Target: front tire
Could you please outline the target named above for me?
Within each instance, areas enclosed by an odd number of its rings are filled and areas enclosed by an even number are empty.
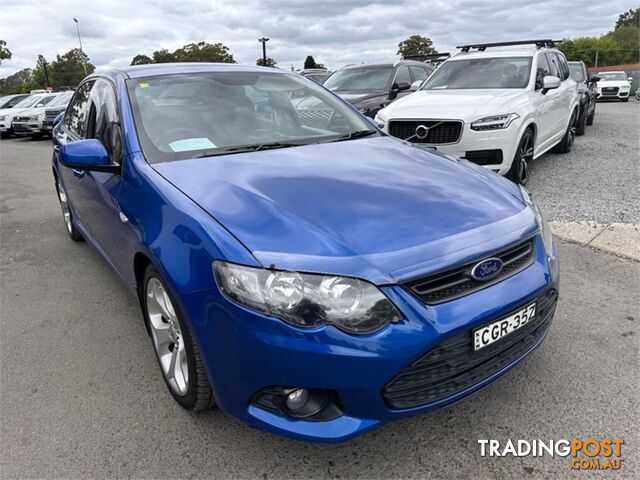
[[[553,150],[559,153],[569,153],[572,149],[575,138],[576,132],[576,111],[574,111],[571,117],[565,134],[559,144],[557,144]]]
[[[56,189],[61,207],[66,230],[70,238],[74,241],[79,242],[85,240],[79,229],[76,227],[72,212],[71,211],[66,193],[62,185],[58,179],[56,179]]]
[[[585,108],[583,112],[581,109],[581,112],[577,120],[576,125],[576,135],[578,136],[582,136],[586,133],[587,119],[587,108]]]
[[[164,380],[172,396],[185,409],[191,411],[200,411],[213,407],[215,403],[198,347],[182,314],[177,303],[167,288],[158,271],[153,266],[149,266],[145,272],[142,307],[151,336],[152,342]]]
[[[596,104],[594,101],[593,109],[592,113],[588,115],[586,123],[589,126],[593,125],[595,114],[596,108]]]
[[[529,128],[524,133],[520,141],[513,160],[511,167],[506,176],[516,184],[526,185],[529,175],[529,166],[533,160],[534,152],[534,136],[533,131]]]

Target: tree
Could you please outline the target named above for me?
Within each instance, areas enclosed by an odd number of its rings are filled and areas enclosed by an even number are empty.
[[[600,37],[582,37],[571,40],[565,40],[557,46],[565,55],[569,61],[583,61],[588,67],[595,66],[596,54],[598,58],[598,65],[615,65],[620,60],[620,52],[619,47],[615,40],[607,36]]]
[[[266,63],[265,65],[262,57],[261,57],[256,60],[256,65],[259,66],[275,67],[276,66],[278,62],[274,59],[270,57],[266,57]]]
[[[4,40],[0,40],[0,63],[1,65],[2,60],[9,59],[11,59],[12,55],[11,51],[6,47],[6,43]]]
[[[304,69],[313,69],[318,68],[313,56],[309,55],[310,56],[307,56],[304,62]]]
[[[403,57],[411,55],[426,55],[435,53],[439,53],[432,47],[432,39],[418,35],[413,35],[398,44],[398,49],[397,53]]]
[[[198,42],[185,45],[181,48],[176,50],[173,54],[177,62],[211,62],[232,63],[236,63],[231,53],[229,52],[229,48],[221,43],[211,44],[204,42]]]
[[[162,49],[153,52],[152,58],[152,63],[171,63],[177,61],[173,53],[171,53],[166,49]]]
[[[633,27],[640,28],[640,7],[635,9],[631,9],[621,14],[616,22],[615,27],[616,30],[622,27]]]
[[[50,78],[51,84],[57,87],[64,86],[77,86],[85,76],[95,71],[95,67],[91,64],[87,55],[79,49],[75,48],[60,56],[58,54],[55,61],[51,62],[50,73]]]
[[[7,94],[28,93],[32,88],[32,71],[30,68],[26,68],[19,71],[14,74],[0,80],[0,94],[4,95]]]
[[[618,49],[615,62],[610,64],[615,64],[640,63],[640,28],[637,26],[625,25],[627,26],[617,27],[614,31],[601,38],[607,38],[616,43]]]
[[[149,64],[153,63],[153,61],[149,56],[142,54],[141,54],[134,56],[130,64],[131,65],[138,65]]]

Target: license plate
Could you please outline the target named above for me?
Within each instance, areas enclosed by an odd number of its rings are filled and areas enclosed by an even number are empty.
[[[485,326],[477,329],[473,331],[474,339],[474,351],[479,350],[503,338],[513,332],[521,328],[531,321],[535,318],[536,302],[532,303],[509,316]]]

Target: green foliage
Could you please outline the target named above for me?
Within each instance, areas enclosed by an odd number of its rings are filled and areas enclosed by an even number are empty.
[[[87,74],[93,73],[96,69],[90,62],[88,56],[78,49],[73,49],[62,55],[58,55],[54,61],[47,63],[45,58],[40,54],[37,59],[36,65],[33,69],[27,68],[0,80],[0,90],[1,94],[27,93],[35,89],[41,89],[50,86],[54,88],[64,86],[77,86],[85,76],[85,66]],[[48,83],[46,80],[45,65],[48,73]]]
[[[173,52],[163,48],[153,52],[152,57],[142,54],[137,55],[131,60],[131,65],[137,65],[155,63],[196,62],[236,63],[233,56],[230,52],[228,47],[221,43],[210,44],[205,42],[187,44]]]
[[[310,56],[307,56],[304,62],[304,69],[313,69],[318,68],[313,56],[309,55]]]
[[[411,55],[425,55],[439,52],[432,47],[433,43],[431,39],[418,35],[413,35],[398,44],[398,49],[397,54],[403,56],[403,57]]]
[[[58,55],[51,65],[49,76],[52,85],[57,87],[62,86],[77,86],[85,76],[94,72],[95,68],[89,61],[88,56],[78,48],[69,51],[62,56]]]
[[[256,60],[256,65],[259,66],[275,67],[276,66],[278,62],[274,59],[270,57],[266,57],[266,62],[265,64],[262,57],[261,57]]]
[[[153,63],[153,61],[149,56],[142,54],[141,54],[134,56],[130,64],[131,65],[138,65],[149,64]]]
[[[616,30],[620,28],[629,26],[633,27],[640,28],[640,7],[638,8],[629,10],[620,15],[615,25]]]
[[[12,55],[11,51],[6,47],[6,43],[4,40],[0,40],[0,64],[2,62],[1,61],[7,59],[11,59]]]
[[[0,94],[5,95],[19,93],[28,93],[32,88],[32,69],[26,68],[0,80]]]
[[[617,27],[614,31],[605,36],[617,44],[619,50],[617,56],[617,60],[616,64],[640,63],[640,27],[630,25],[626,25],[621,27]]]

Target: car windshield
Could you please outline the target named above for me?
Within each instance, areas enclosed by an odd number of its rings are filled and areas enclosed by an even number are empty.
[[[581,63],[569,63],[570,74],[572,79],[578,83],[583,82],[586,80],[584,73],[584,70]]]
[[[474,89],[492,89],[525,88],[529,82],[531,66],[531,57],[506,57],[486,58],[482,57],[459,60],[452,60],[444,62],[430,77],[422,89],[431,90]]]
[[[51,107],[57,106],[61,106],[69,103],[70,100],[73,94],[73,92],[68,92],[70,93],[65,93],[58,95],[52,100],[51,99],[50,103],[47,105]]]
[[[609,81],[623,81],[627,80],[627,78],[626,73],[622,72],[602,72],[596,75],[600,76],[600,80]]]
[[[216,72],[210,73],[169,75],[128,80],[127,83],[137,129],[145,156],[150,163],[248,151],[341,140],[377,134],[377,130],[341,100],[332,95],[315,82],[295,74],[240,72]],[[299,108],[300,102],[308,106]]]
[[[13,108],[29,108],[34,107],[41,102],[44,105],[48,104],[56,96],[50,95],[34,95],[29,97],[28,97],[16,104]]]
[[[330,90],[335,91],[381,90],[384,90],[388,84],[394,67],[388,66],[380,66],[376,67],[370,66],[366,67],[350,68],[338,71],[332,75],[324,82],[324,86]]]

